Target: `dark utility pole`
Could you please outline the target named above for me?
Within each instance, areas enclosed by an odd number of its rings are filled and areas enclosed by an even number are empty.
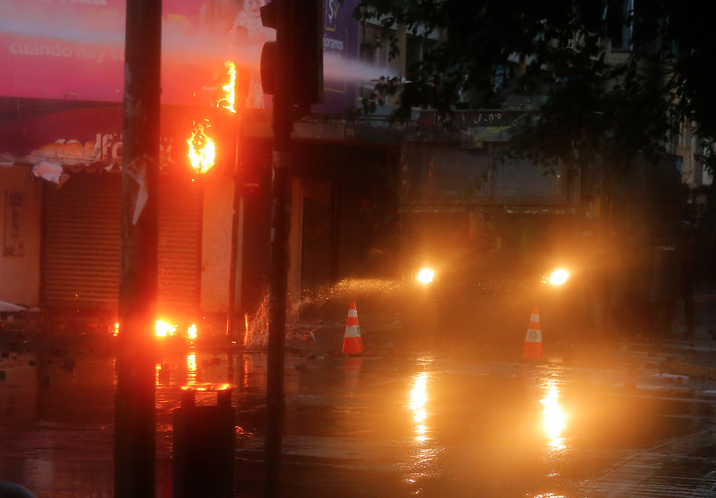
[[[261,9],[262,23],[266,26],[276,29],[276,43],[268,42],[264,47],[261,60],[262,85],[265,92],[274,96],[273,109],[274,146],[272,168],[272,192],[269,290],[269,326],[267,382],[266,497],[271,498],[280,496],[280,472],[284,407],[284,355],[286,324],[287,287],[289,254],[288,243],[290,229],[291,133],[297,108],[307,110],[311,104],[321,102],[323,93],[322,10],[322,0],[273,0]]]
[[[267,387],[266,478],[266,497],[271,498],[280,496],[280,472],[284,407],[284,359],[288,261],[288,244],[290,228],[290,136],[292,129],[291,110],[292,112],[291,91],[292,74],[289,47],[291,36],[291,0],[274,0],[276,7],[276,61],[277,75],[275,83],[273,123],[274,139],[272,170],[272,187],[269,292],[269,322]]]
[[[157,282],[157,226],[159,163],[161,15],[161,0],[127,0],[126,27],[121,217],[121,252],[118,307],[119,317],[118,348],[116,362],[117,385],[115,403],[115,449],[114,498],[150,498],[155,496],[155,444],[156,423],[155,400],[155,333]]]
[[[289,261],[288,244],[290,228],[291,134],[294,120],[299,110],[307,112],[311,104],[322,102],[323,92],[322,9],[323,0],[273,0],[261,9],[262,25],[276,29],[276,42],[265,43],[261,58],[261,75],[264,92],[274,96],[273,111],[274,146],[272,168],[272,192],[269,291],[269,326],[267,383],[266,496],[272,498],[280,496],[280,472],[284,407],[284,355],[286,324],[288,265]]]

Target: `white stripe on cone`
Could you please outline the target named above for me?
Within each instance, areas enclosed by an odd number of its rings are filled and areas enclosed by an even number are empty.
[[[542,339],[538,307],[536,306],[533,308],[526,336],[522,355],[522,359],[541,359],[544,357]]]
[[[354,325],[352,326],[346,326],[345,331],[344,337],[350,338],[357,337],[361,337],[360,330],[358,325]]]
[[[363,352],[363,346],[357,314],[357,310],[354,302],[351,302],[349,309],[344,336],[342,352],[344,354],[359,354]]]
[[[542,339],[541,330],[532,329],[528,329],[525,340],[527,342],[542,342]]]

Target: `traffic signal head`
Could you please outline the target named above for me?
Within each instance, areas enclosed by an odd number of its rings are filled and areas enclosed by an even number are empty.
[[[265,94],[274,95],[276,89],[277,67],[277,43],[274,41],[270,41],[265,43],[262,49],[260,64],[260,76],[262,88]]]
[[[323,102],[323,57],[322,0],[273,0],[261,8],[261,16],[263,25],[277,30],[278,45],[274,42],[266,42],[261,57],[261,79],[264,92],[273,95],[276,91],[278,78],[290,78],[290,98],[293,105],[303,106]],[[288,52],[286,59],[290,67],[283,67],[278,63],[280,49]],[[284,13],[279,9],[285,9]]]
[[[260,13],[262,24],[263,26],[275,29],[277,29],[277,5],[276,1],[272,1],[265,5],[260,8]]]
[[[323,102],[323,26],[322,22],[323,0],[293,0],[295,21],[294,27],[291,59],[293,64],[292,69],[292,77],[294,81],[293,102],[298,105],[308,105]]]

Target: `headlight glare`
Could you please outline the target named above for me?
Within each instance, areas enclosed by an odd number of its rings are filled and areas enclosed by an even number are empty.
[[[546,279],[549,284],[558,286],[563,284],[567,281],[569,277],[569,272],[566,270],[561,268],[555,270],[549,274],[548,278]]]
[[[428,284],[432,282],[434,277],[434,271],[428,268],[422,268],[417,274],[416,278],[419,282],[424,284]]]

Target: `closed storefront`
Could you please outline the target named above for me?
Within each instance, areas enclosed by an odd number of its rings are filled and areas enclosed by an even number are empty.
[[[117,305],[120,251],[120,220],[121,174],[97,171],[76,173],[60,187],[48,183],[43,186],[43,249],[41,275],[41,298],[43,306],[51,308],[70,308],[80,310],[115,311]],[[160,185],[158,267],[159,279],[158,306],[160,311],[190,313],[198,308],[200,285],[202,194],[192,182],[162,176]]]

